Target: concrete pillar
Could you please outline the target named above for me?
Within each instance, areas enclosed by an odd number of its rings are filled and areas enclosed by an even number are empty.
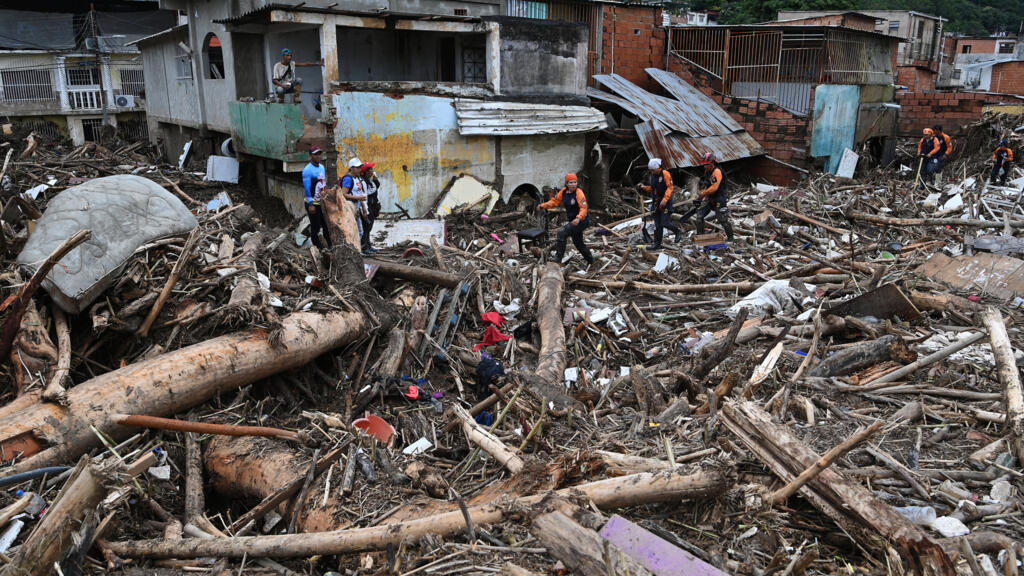
[[[102,86],[105,92],[106,104],[107,109],[111,111],[116,111],[114,90],[110,68],[110,60],[109,56],[105,55],[100,57],[101,70],[102,80],[101,79]]]
[[[500,27],[498,23],[494,22],[486,22],[489,33],[486,50],[486,55],[488,63],[488,79],[495,94],[500,94],[501,82],[501,58]]]
[[[56,86],[59,94],[61,109],[66,111],[70,109],[70,105],[67,90],[65,56],[55,56],[56,70]]]
[[[338,59],[337,25],[336,18],[326,18],[320,29],[320,35],[321,53],[323,61],[323,90],[325,94],[330,93],[330,86],[331,82],[337,82],[340,77],[340,63]]]

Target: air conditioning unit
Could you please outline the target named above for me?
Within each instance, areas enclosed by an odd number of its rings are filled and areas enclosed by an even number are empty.
[[[115,97],[115,105],[120,108],[133,108],[135,105],[135,99],[134,95],[119,95]]]

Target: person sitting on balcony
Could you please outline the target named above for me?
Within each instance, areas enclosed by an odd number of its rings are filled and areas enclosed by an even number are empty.
[[[274,85],[278,103],[283,103],[285,95],[290,93],[293,94],[293,103],[301,103],[302,79],[296,75],[296,66],[318,66],[322,65],[322,61],[318,62],[295,62],[292,58],[292,51],[286,47],[281,53],[281,62],[275,63],[273,69],[273,75],[272,80]]]

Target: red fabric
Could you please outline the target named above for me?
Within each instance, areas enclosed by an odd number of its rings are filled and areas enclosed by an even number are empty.
[[[505,320],[502,315],[496,312],[489,312],[482,315],[481,318],[484,322],[495,325],[496,327],[501,328]]]
[[[500,342],[510,340],[512,336],[501,333],[494,325],[488,325],[484,335],[483,341],[475,346],[474,347],[474,352],[478,351],[486,346],[490,346]]]

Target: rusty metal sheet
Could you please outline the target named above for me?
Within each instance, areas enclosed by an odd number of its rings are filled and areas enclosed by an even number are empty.
[[[746,132],[729,133],[698,138],[688,137],[677,132],[669,132],[657,121],[638,123],[636,130],[649,157],[661,158],[667,166],[683,168],[700,165],[700,160],[704,153],[711,152],[715,154],[719,161],[729,161],[764,154],[763,148]]]
[[[522,135],[576,133],[601,130],[607,127],[605,116],[601,111],[587,106],[549,105],[518,102],[496,102],[456,99],[455,108],[460,135]]]
[[[639,106],[648,110],[650,114],[656,117],[664,124],[670,128],[684,133],[690,136],[708,136],[720,134],[723,130],[698,114],[694,114],[687,105],[677,100],[653,94],[644,90],[638,86],[618,75],[594,75],[593,78],[612,91]]]
[[[719,127],[716,133],[742,131],[743,127],[713,100],[685,81],[675,73],[655,68],[648,68],[644,70],[657,82],[676,99],[686,104],[691,114],[706,121],[711,125]]]
[[[829,314],[840,316],[852,315],[856,317],[871,316],[881,319],[891,318],[897,316],[902,320],[907,321],[916,319],[920,317],[920,312],[899,288],[894,284],[890,283],[838,304],[825,312]]]

